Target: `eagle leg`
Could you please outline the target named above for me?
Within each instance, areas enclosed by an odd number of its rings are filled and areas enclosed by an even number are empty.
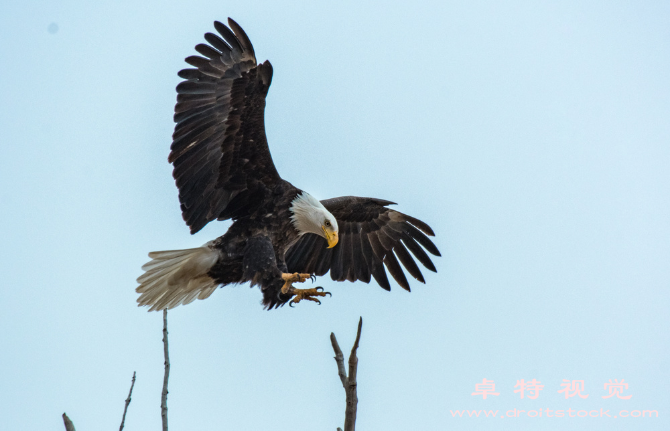
[[[319,296],[324,297],[327,295],[332,296],[331,292],[324,292],[322,287],[318,287],[310,289],[298,289],[291,287],[288,293],[296,296],[289,302],[289,306],[293,308],[293,304],[297,304],[302,300],[307,300],[315,302],[320,305],[322,303],[317,299],[312,297]]]
[[[281,289],[281,294],[288,294],[292,287],[292,283],[297,282],[303,282],[313,277],[313,274],[299,273],[292,273],[294,274],[286,273],[282,273],[282,278],[285,282]]]

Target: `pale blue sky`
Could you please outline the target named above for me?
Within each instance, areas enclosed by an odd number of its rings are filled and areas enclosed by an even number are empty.
[[[133,370],[138,378],[126,422],[126,431],[159,429],[162,374],[161,315],[136,308],[135,282],[149,251],[197,246],[224,233],[228,222],[212,223],[192,237],[181,218],[168,155],[178,71],[216,19],[236,18],[250,36],[259,60],[270,59],[275,69],[265,117],[270,145],[280,175],[319,198],[347,195],[373,196],[399,202],[398,208],[431,224],[443,256],[436,259],[437,275],[425,270],[427,286],[414,281],[411,294],[393,284],[390,294],[373,285],[318,281],[334,294],[320,306],[305,304],[266,313],[260,305],[261,293],[245,286],[218,290],[209,298],[170,312],[171,372],[169,406],[171,430],[332,430],[343,424],[344,398],[328,336],[333,330],[347,352],[352,344],[359,315],[365,320],[359,353],[359,430],[586,430],[627,429],[667,430],[670,425],[670,353],[668,336],[670,299],[670,5],[665,2],[614,1],[414,2],[392,7],[388,2],[154,2],[25,1],[0,5],[1,177],[2,299],[0,303],[0,415],[5,429],[63,430],[60,414],[67,411],[79,431],[118,428]],[[659,410],[659,419],[605,418],[452,418],[449,409],[513,409]],[[516,380],[535,378],[546,385],[537,400],[521,399],[513,391]],[[589,399],[565,399],[558,392],[563,379],[584,380]],[[624,378],[632,399],[603,399],[605,382]],[[500,396],[482,400],[470,395],[482,378],[493,379]]]

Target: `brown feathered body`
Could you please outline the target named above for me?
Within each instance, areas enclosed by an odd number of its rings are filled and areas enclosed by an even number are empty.
[[[286,251],[299,239],[299,232],[292,226],[290,207],[292,202],[301,191],[284,180],[274,189],[273,198],[265,200],[265,204],[249,215],[237,219],[224,235],[214,240],[211,246],[219,252],[220,257],[207,274],[218,284],[222,285],[251,282],[251,286],[259,285],[263,294],[263,305],[268,308],[273,308],[288,301],[291,297],[280,293],[283,282],[280,274],[288,272],[285,257]]]

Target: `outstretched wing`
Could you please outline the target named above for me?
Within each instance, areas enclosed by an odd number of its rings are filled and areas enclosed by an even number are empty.
[[[339,229],[339,243],[333,248],[328,250],[326,240],[318,235],[305,234],[287,251],[285,259],[289,272],[313,273],[319,276],[325,275],[329,270],[333,281],[354,281],[359,280],[369,283],[372,276],[383,289],[390,290],[390,286],[384,266],[400,286],[409,291],[410,287],[401,265],[418,281],[426,283],[418,266],[410,253],[429,270],[436,272],[435,267],[425,250],[436,256],[440,256],[438,249],[427,236],[435,236],[432,230],[425,222],[385,207],[394,203],[386,200],[347,196],[320,201],[336,218]]]
[[[265,135],[264,117],[265,99],[272,79],[272,67],[269,62],[257,65],[253,48],[246,34],[238,24],[228,19],[230,28],[217,21],[214,25],[220,36],[210,33],[204,34],[208,44],[198,44],[195,48],[202,56],[189,56],[185,61],[196,68],[180,70],[179,76],[185,79],[176,88],[178,94],[174,118],[176,123],[169,160],[174,166],[173,175],[177,184],[183,217],[193,234],[210,221],[241,217],[252,212],[280,179],[272,160]]]

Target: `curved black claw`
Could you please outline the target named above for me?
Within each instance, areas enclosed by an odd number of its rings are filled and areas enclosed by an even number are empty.
[[[313,273],[310,277],[310,278],[314,284],[315,280],[316,282],[316,277]]]
[[[330,292],[326,291],[325,292],[324,291],[324,288],[319,286],[319,287],[314,288],[319,292],[323,292],[328,295],[331,297],[332,297],[332,294]]]
[[[329,292],[324,292],[324,288],[319,286],[315,288],[309,289],[294,289],[290,293],[296,297],[289,301],[289,305],[292,309],[295,304],[299,303],[300,301],[305,300],[315,302],[319,305],[321,305],[321,301],[314,297],[317,296],[325,296],[327,295],[332,297],[332,294]]]

